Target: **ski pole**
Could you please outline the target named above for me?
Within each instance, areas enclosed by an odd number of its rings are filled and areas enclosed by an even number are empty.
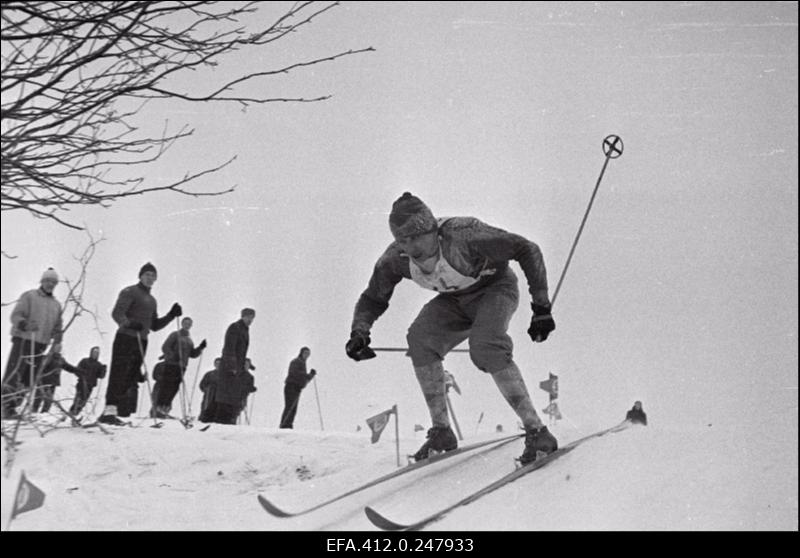
[[[198,361],[198,363],[192,389],[189,398],[189,414],[191,415],[192,411],[191,409],[192,407],[193,395],[196,390],[199,373],[201,369],[202,361],[203,357],[203,353],[201,351]]]
[[[615,135],[610,135],[603,139],[602,147],[606,157],[592,194],[575,239],[573,243],[563,270],[553,294],[551,301],[551,307],[554,306],[556,299],[576,248],[578,242],[583,230],[603,176],[610,160],[615,159],[621,156],[623,151],[623,143],[620,137]]]
[[[315,374],[314,381],[314,385],[316,400],[317,404],[321,430],[325,431],[324,430],[324,427],[322,414],[321,409],[318,392],[317,387],[316,376]]]
[[[250,400],[248,417],[251,417],[253,416],[255,393],[253,393]],[[248,418],[248,425],[250,424],[250,419]]]
[[[459,440],[463,441],[463,437],[457,420],[455,415],[453,409],[449,396],[449,394],[445,393],[445,398],[447,409],[453,421]]]
[[[373,347],[372,349],[373,351],[394,352],[406,352],[410,349],[406,348],[382,347]],[[470,351],[467,349],[453,349],[448,352],[458,352],[467,353]]]
[[[144,369],[145,379],[147,387],[148,392],[148,396],[152,403],[152,392],[150,384],[149,376],[147,368],[145,361],[145,357],[140,332],[138,331],[136,332],[138,345],[140,353],[142,360],[142,366]],[[164,425],[158,422],[155,415],[151,418],[153,418],[154,424],[150,427],[155,428],[159,428]]]

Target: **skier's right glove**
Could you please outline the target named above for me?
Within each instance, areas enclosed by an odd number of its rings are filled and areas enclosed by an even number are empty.
[[[133,320],[129,320],[131,321],[128,321],[125,327],[128,329],[136,331],[141,331],[144,329],[144,325],[141,322]]]
[[[359,361],[374,358],[377,354],[368,346],[371,340],[368,332],[365,332],[361,330],[352,330],[350,339],[346,344],[346,352],[347,356],[356,361]]]
[[[528,330],[529,335],[534,342],[540,342],[545,341],[550,333],[554,330],[556,326],[551,314],[551,308],[549,304],[545,306],[543,305],[532,304],[533,316],[531,320],[531,324]]]

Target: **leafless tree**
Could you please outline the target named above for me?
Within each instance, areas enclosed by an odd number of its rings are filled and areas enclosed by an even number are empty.
[[[236,77],[208,85],[207,92],[173,90],[174,77],[224,64],[226,57],[241,51],[255,54],[284,38],[302,30],[320,16],[338,6],[338,2],[290,2],[270,23],[251,30],[242,22],[284,5],[275,2],[135,1],[12,1],[3,3],[0,36],[2,40],[2,109],[2,210],[22,210],[76,229],[83,228],[68,221],[65,212],[77,205],[93,204],[107,206],[121,198],[158,191],[170,191],[193,196],[221,195],[232,190],[232,186],[209,192],[192,191],[192,182],[231,163],[233,159],[193,171],[167,184],[146,184],[138,169],[131,178],[130,168],[156,161],[176,142],[194,133],[189,124],[171,132],[167,123],[161,133],[147,133],[136,126],[134,120],[152,102],[171,99],[189,103],[227,102],[246,106],[275,102],[319,102],[330,95],[302,98],[254,96],[245,92],[247,82],[276,77],[355,54],[374,50],[370,47],[339,52],[272,68],[251,68],[238,71]]]

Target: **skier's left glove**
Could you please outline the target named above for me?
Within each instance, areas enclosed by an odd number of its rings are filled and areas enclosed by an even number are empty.
[[[205,349],[207,346],[207,342],[204,338],[198,346],[198,349],[201,351]]]
[[[556,326],[551,314],[551,309],[550,305],[542,305],[532,304],[533,316],[531,320],[531,324],[528,330],[528,333],[534,342],[540,342],[545,341],[550,333],[554,330]]]
[[[172,306],[169,312],[170,318],[174,318],[182,316],[182,309],[179,303],[175,302]]]

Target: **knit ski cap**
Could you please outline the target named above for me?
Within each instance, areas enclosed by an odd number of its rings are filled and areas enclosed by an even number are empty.
[[[392,210],[389,219],[390,230],[395,238],[417,235],[434,231],[437,226],[437,222],[428,206],[417,197],[406,191],[404,194],[393,203]]]
[[[59,277],[56,271],[51,267],[50,267],[46,270],[45,270],[41,277],[41,281],[43,281],[47,279],[54,280],[57,282],[59,281]]]
[[[255,317],[255,310],[251,308],[245,308],[241,310],[241,317],[251,316]]]
[[[155,267],[152,263],[148,262],[147,263],[143,265],[139,272],[139,277],[140,277],[146,272],[151,272],[157,275],[157,272]]]

